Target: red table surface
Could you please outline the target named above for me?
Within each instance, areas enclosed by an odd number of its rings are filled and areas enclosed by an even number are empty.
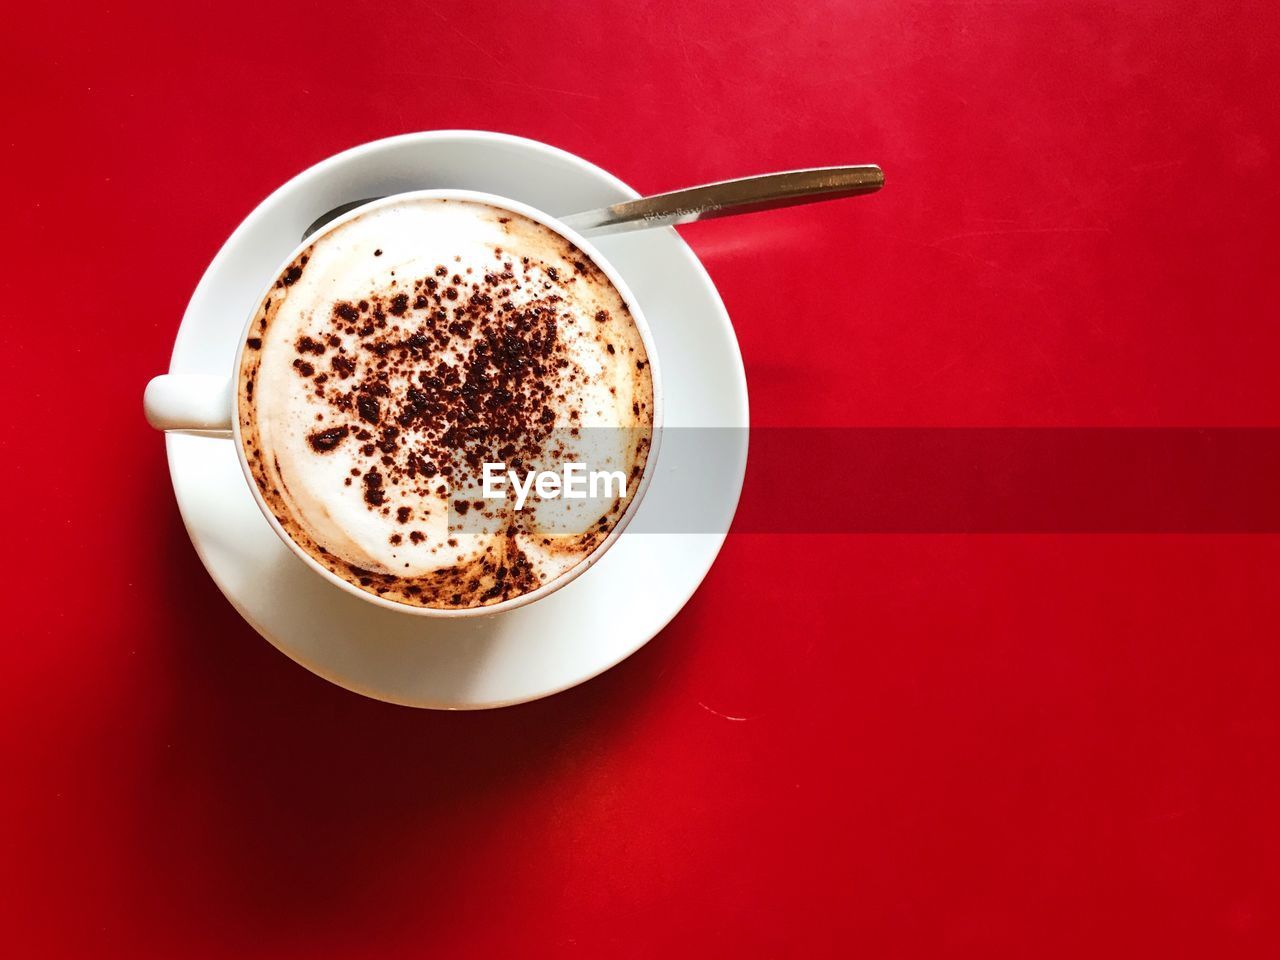
[[[9,956],[912,956],[1276,956],[1280,946],[1280,650],[1280,540],[1274,535],[732,535],[701,590],[665,632],[620,667],[572,692],[483,715],[419,712],[363,699],[308,674],[255,635],[209,581],[188,542],[170,490],[162,443],[140,415],[143,383],[165,367],[187,297],[226,235],[263,196],[304,167],[355,143],[421,128],[481,128],[526,135],[586,156],[645,192],[768,169],[874,160],[889,173],[880,196],[685,228],[736,322],[757,426],[1280,426],[1277,319],[1280,8],[1271,3],[1102,2],[682,3],[411,4],[23,5],[7,10],[0,45],[4,98],[4,485],[8,539],[0,728],[5,786],[0,792],[0,940]]]

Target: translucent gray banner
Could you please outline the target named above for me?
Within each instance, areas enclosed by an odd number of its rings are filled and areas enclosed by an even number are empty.
[[[924,533],[1107,532],[1280,533],[1280,428],[757,428],[750,431],[710,428],[667,428],[661,432],[652,483],[627,533]],[[605,513],[608,500],[588,500],[584,512]],[[584,446],[614,447],[617,441],[602,434]],[[745,453],[746,468],[740,503],[734,497]]]

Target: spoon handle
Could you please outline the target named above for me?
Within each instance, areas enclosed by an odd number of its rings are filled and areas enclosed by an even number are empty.
[[[600,235],[681,224],[702,220],[866,194],[879,190],[884,184],[884,173],[876,164],[805,169],[733,179],[641,198],[562,217],[562,222],[586,235]]]

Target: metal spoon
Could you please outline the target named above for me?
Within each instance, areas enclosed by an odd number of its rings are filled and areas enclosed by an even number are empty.
[[[871,193],[880,189],[884,182],[884,173],[876,164],[806,169],[739,178],[636,199],[559,218],[561,222],[585,235],[593,236],[667,226]],[[340,205],[326,212],[304,231],[303,240],[334,219],[356,208],[381,198],[367,198]]]

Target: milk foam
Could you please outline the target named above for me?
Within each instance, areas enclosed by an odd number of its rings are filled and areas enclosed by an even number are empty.
[[[652,379],[642,339],[620,294],[585,254],[553,231],[508,211],[460,200],[417,199],[374,209],[328,232],[286,268],[255,317],[241,369],[239,412],[242,439],[258,489],[291,537],[331,570],[371,591],[403,602],[431,606],[476,606],[523,593],[564,573],[591,554],[626,508],[625,497],[605,504],[544,503],[515,515],[508,505],[459,516],[462,489],[478,482],[462,464],[452,477],[426,474],[427,450],[440,450],[451,426],[465,433],[479,416],[490,432],[505,435],[500,404],[518,405],[545,433],[542,452],[589,456],[594,469],[621,469],[633,478],[628,496],[649,452],[653,409]],[[437,373],[461,375],[471,369],[470,390],[497,384],[481,410],[467,409],[466,388],[443,388],[421,401]],[[526,355],[542,376],[524,375]],[[503,353],[491,370],[484,360],[493,353]]]

